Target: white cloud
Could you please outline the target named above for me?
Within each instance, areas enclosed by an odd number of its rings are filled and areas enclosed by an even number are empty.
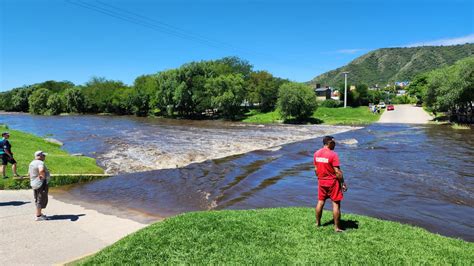
[[[340,49],[342,50],[338,50],[334,53],[345,54],[354,54],[364,50],[365,49]]]
[[[405,47],[429,46],[444,46],[461,44],[470,43],[474,43],[474,34],[468,34],[470,35],[454,38],[450,38],[442,39],[431,41],[421,42],[405,45]]]

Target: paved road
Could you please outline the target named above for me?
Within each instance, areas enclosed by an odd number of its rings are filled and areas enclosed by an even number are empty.
[[[395,105],[395,111],[389,111],[385,110],[378,122],[381,123],[393,123],[416,124],[425,124],[429,122],[429,121],[433,119],[428,113],[424,111],[422,107],[416,107],[412,105]]]
[[[66,262],[98,251],[127,235],[147,225],[133,221],[99,213],[93,210],[89,210],[77,205],[67,204],[50,197],[45,214],[53,216],[54,220],[38,222],[34,221],[34,203],[32,190],[9,191],[0,190],[0,265],[17,265],[21,264],[50,265]]]

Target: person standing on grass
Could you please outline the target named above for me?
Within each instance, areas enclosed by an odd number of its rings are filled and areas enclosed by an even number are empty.
[[[42,151],[36,151],[34,155],[35,159],[30,163],[29,167],[30,185],[33,189],[36,208],[36,214],[35,221],[41,221],[48,220],[48,217],[42,213],[42,209],[46,208],[48,201],[48,185],[50,174],[44,162],[47,154]]]
[[[11,150],[11,145],[9,141],[8,140],[10,136],[8,132],[4,132],[3,134],[2,132],[2,138],[0,142],[1,147],[0,148],[0,152],[2,160],[2,170],[3,178],[9,178],[6,174],[6,170],[8,163],[12,164],[12,170],[15,177],[19,177],[19,176],[17,172],[17,163],[13,156],[13,154]]]
[[[340,213],[341,202],[343,198],[343,192],[347,191],[347,186],[344,181],[343,174],[340,168],[339,156],[334,151],[336,144],[334,137],[330,136],[325,136],[323,139],[323,147],[314,153],[313,161],[315,168],[315,172],[318,179],[318,201],[316,207],[316,226],[320,226],[323,209],[326,199],[330,198],[333,206],[333,215],[335,230],[337,232],[342,232],[343,230],[340,225],[340,221],[341,211]]]

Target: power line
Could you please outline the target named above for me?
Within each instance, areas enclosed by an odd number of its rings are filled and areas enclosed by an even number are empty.
[[[99,1],[98,2],[104,6],[84,2],[80,0],[73,1],[71,0],[66,0],[68,3],[97,12],[134,24],[146,27],[155,31],[167,34],[190,41],[195,41],[215,48],[222,49],[222,48],[227,49],[236,50],[248,54],[252,52],[242,50],[228,44],[210,39],[181,29],[159,21],[116,7]],[[111,7],[119,12],[113,10],[107,6]]]
[[[100,13],[126,22],[145,27],[158,32],[163,33],[189,41],[193,41],[218,49],[232,50],[243,54],[252,55],[263,57],[268,61],[272,61],[280,65],[281,64],[286,65],[289,61],[301,65],[301,60],[297,60],[291,59],[281,60],[272,55],[261,53],[257,53],[249,50],[241,49],[227,43],[212,39],[187,31],[166,23],[132,12],[98,0],[93,4],[80,0],[66,0],[67,3],[74,5]]]
[[[169,24],[138,14],[134,12],[123,9],[101,1],[97,0],[97,2],[104,6],[107,6],[113,9],[117,10],[126,14],[130,14],[138,18],[150,21],[158,24],[170,29],[199,39],[216,43],[218,43],[233,49],[237,48],[230,44],[216,40],[210,39],[198,34],[193,33],[179,28]]]

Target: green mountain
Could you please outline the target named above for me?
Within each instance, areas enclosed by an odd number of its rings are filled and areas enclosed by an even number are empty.
[[[350,72],[348,76],[348,84],[366,84],[370,86],[377,84],[383,88],[388,82],[403,81],[409,81],[417,74],[452,64],[459,60],[469,56],[474,55],[474,44],[463,44],[465,45],[443,46],[429,46],[406,48],[385,48],[372,51],[355,59],[347,65],[325,73],[316,77],[308,83],[312,85],[316,84],[335,86],[344,82],[342,72],[346,71]]]

